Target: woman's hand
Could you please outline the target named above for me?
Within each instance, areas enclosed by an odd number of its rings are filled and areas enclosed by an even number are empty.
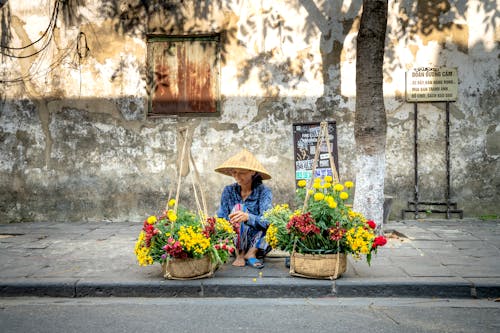
[[[236,211],[236,212],[229,214],[230,222],[233,223],[242,223],[248,221],[249,217],[249,214],[241,211]]]

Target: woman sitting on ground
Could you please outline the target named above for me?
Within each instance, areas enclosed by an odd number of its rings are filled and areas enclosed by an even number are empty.
[[[257,258],[263,258],[271,249],[264,238],[269,224],[263,217],[263,213],[272,207],[272,193],[269,187],[265,186],[261,181],[271,179],[270,175],[249,151],[243,150],[219,166],[214,171],[234,177],[236,183],[226,186],[222,193],[220,206],[217,213],[217,216],[227,219],[235,226],[238,232],[236,243],[237,252],[236,258],[233,263],[234,266],[243,266],[247,265],[257,268],[264,268],[264,263]]]

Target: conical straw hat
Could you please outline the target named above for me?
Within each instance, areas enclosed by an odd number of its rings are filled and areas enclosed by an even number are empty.
[[[252,153],[245,149],[242,150],[242,151],[227,160],[214,170],[215,171],[232,177],[232,169],[238,169],[249,170],[258,172],[262,177],[262,179],[266,180],[271,179],[270,175],[265,169],[260,162],[256,159]]]

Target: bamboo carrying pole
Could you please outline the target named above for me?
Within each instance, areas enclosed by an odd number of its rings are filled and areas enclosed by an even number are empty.
[[[322,142],[326,140],[327,151],[329,156],[330,164],[332,171],[333,179],[334,183],[339,183],[339,178],[335,163],[334,163],[330,144],[329,140],[328,123],[324,121],[320,123],[320,130],[318,136],[312,171],[311,177],[306,188],[306,195],[304,201],[303,208],[303,212],[305,212],[307,208],[307,204],[310,196],[310,191],[312,187],[314,181],[316,166],[317,165],[321,147]],[[337,257],[335,270],[335,274],[330,279],[337,279],[338,275],[340,259],[340,253],[337,249]],[[292,251],[295,253],[295,243]],[[339,241],[337,241],[337,245],[339,249]]]
[[[328,126],[328,122],[320,122],[320,130],[318,136],[315,154],[313,162],[313,165],[311,177],[306,188],[306,196],[304,202],[303,211],[307,210],[307,203],[310,195],[309,191],[312,187],[316,169],[316,166],[318,162],[320,151],[321,145],[325,139],[328,153],[333,176],[333,181],[338,184],[339,178],[335,163],[334,163],[330,144],[329,139]]]
[[[193,171],[192,178],[192,185],[198,212],[202,221],[205,221],[207,214],[207,208],[204,193],[202,188],[198,171],[195,161],[191,153],[187,150],[188,134],[188,128],[184,127],[184,128],[179,129],[179,133],[183,140],[184,141],[182,147],[180,159],[180,167],[179,165],[177,184],[175,200],[174,210],[177,214],[180,191],[180,189],[182,178],[182,170],[184,166],[184,162],[186,153],[190,154],[189,155],[189,161]],[[168,203],[171,197],[171,192],[170,190],[168,197],[166,209],[168,209]],[[197,196],[199,191],[199,197]],[[200,202],[200,197],[201,199],[201,205]]]
[[[178,172],[177,185],[175,197],[175,204],[173,210],[177,214],[180,192],[180,187],[182,179],[182,172],[186,153],[189,154],[188,164],[189,162],[193,172],[191,175],[193,190],[199,217],[202,223],[206,223],[207,211],[204,193],[202,188],[198,171],[193,157],[190,151],[187,147],[188,137],[189,130],[185,127],[178,130],[183,141]],[[165,279],[184,280],[198,279],[212,276],[217,266],[209,257],[198,259],[192,258],[175,262],[176,269],[169,271],[170,256],[163,265],[163,272]],[[168,203],[171,198],[172,191],[170,188],[167,201],[166,210],[168,210]],[[208,259],[208,271],[206,272],[205,265]],[[169,228],[173,229],[175,223],[171,223]],[[200,274],[191,275],[193,271]],[[186,271],[190,273],[188,275]]]

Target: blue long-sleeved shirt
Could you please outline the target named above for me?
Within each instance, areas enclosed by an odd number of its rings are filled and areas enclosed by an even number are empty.
[[[221,203],[216,215],[229,220],[229,215],[235,205],[239,203],[245,206],[246,210],[249,215],[249,219],[246,224],[256,229],[262,230],[266,230],[269,224],[262,216],[264,212],[272,207],[272,193],[271,189],[263,184],[260,184],[254,188],[249,196],[244,201],[241,196],[241,187],[236,183],[226,186],[223,191],[221,197]]]

